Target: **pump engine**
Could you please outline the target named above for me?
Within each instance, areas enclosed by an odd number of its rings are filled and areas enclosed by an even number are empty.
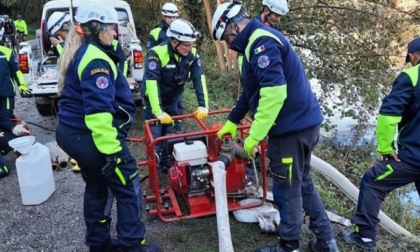
[[[157,215],[164,221],[168,221],[212,215],[216,213],[214,184],[212,172],[212,163],[222,159],[225,165],[226,177],[226,188],[229,211],[259,206],[265,199],[257,200],[245,205],[241,205],[240,201],[247,197],[246,190],[247,183],[246,178],[246,167],[250,162],[238,153],[242,151],[241,144],[229,138],[224,140],[218,139],[216,133],[221,128],[221,124],[215,124],[208,127],[193,115],[174,116],[174,119],[189,117],[196,120],[203,130],[173,135],[169,135],[155,139],[151,138],[150,126],[146,123],[145,132],[146,138],[139,140],[146,143],[146,151],[149,157],[149,161],[138,162],[139,166],[148,165],[149,176],[148,183],[149,187],[143,190],[143,195],[146,205],[145,209],[150,214]],[[154,146],[161,141],[165,141],[166,151],[170,157],[172,166],[168,169],[167,175],[160,173],[157,169],[158,162],[154,150]],[[246,135],[249,125],[240,125],[238,129],[242,138]],[[265,162],[261,164],[263,189],[265,192]],[[265,142],[260,146],[262,161],[265,157]],[[227,112],[228,111],[213,111],[212,114]]]

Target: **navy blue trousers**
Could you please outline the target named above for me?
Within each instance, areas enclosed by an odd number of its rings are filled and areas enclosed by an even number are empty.
[[[277,137],[269,137],[268,142],[267,153],[270,163],[270,168],[273,179],[273,194],[275,203],[278,205],[281,219],[278,229],[278,233],[282,240],[291,241],[299,241],[301,234],[301,228],[303,221],[303,211],[310,216],[310,222],[309,227],[318,239],[327,241],[332,239],[334,236],[329,218],[326,214],[320,195],[315,187],[310,174],[310,165],[311,153],[319,138],[320,125],[315,127],[298,133],[284,135]]]
[[[109,194],[109,189],[115,197],[117,202],[117,225],[118,241],[121,246],[128,249],[138,249],[140,252],[140,243],[145,234],[145,226],[141,219],[141,189],[136,162],[125,143],[124,139],[120,140],[123,147],[121,154],[122,161],[118,166],[126,181],[125,186],[116,174],[109,177],[104,177],[101,172],[101,168],[106,164],[105,155],[99,152],[95,145],[90,131],[81,131],[59,124],[56,131],[56,139],[58,144],[68,155],[77,160],[78,164],[81,169],[81,173],[86,185],[84,197],[84,215],[86,227],[86,244],[89,246],[100,246],[105,244],[110,238],[110,226],[109,209],[107,209],[107,204],[113,198]]]
[[[357,232],[358,231],[362,237],[369,238],[375,240],[377,233],[377,225],[379,221],[378,217],[381,204],[387,195],[393,190],[413,182],[415,182],[417,190],[419,189],[420,177],[420,167],[411,165],[401,160],[401,162],[397,162],[393,159],[392,159],[379,162],[365,172],[361,182],[358,200],[357,210],[352,218],[352,222],[355,226]]]

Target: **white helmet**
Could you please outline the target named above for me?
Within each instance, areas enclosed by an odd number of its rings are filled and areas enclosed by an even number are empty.
[[[184,42],[192,42],[196,41],[196,38],[202,37],[201,36],[200,32],[196,31],[196,30],[192,24],[186,20],[182,19],[177,19],[171,23],[166,33],[167,37],[171,37]]]
[[[287,0],[263,0],[262,4],[265,6],[266,6],[273,12],[279,15],[285,15],[289,12]]]
[[[58,31],[63,28],[63,25],[70,22],[70,15],[64,12],[56,11],[58,12],[54,12],[49,18],[47,22],[47,24],[48,32],[52,35],[53,35]]]
[[[97,21],[101,23],[108,24],[117,24],[119,20],[118,19],[118,13],[113,7],[105,5],[99,5],[92,3],[86,3],[79,6],[76,11],[75,19],[78,23],[82,24],[86,23],[90,21]]]
[[[161,14],[164,16],[174,17],[178,17],[179,16],[178,9],[176,5],[172,3],[165,3],[162,7]]]
[[[213,39],[217,40],[221,40],[223,34],[230,19],[234,17],[241,11],[247,12],[246,11],[245,7],[240,3],[242,2],[235,1],[231,2],[228,2],[220,4],[217,8],[213,16],[212,23]]]

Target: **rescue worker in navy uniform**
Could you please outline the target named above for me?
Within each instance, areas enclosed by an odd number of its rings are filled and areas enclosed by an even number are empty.
[[[179,14],[178,9],[176,5],[172,3],[165,3],[162,7],[161,11],[162,17],[162,21],[157,25],[155,27],[150,33],[149,36],[146,46],[147,46],[147,51],[153,47],[158,45],[169,40],[166,34],[168,29],[172,22],[178,18]]]
[[[16,82],[18,85],[18,90],[21,95],[26,96],[31,95],[31,90],[27,87],[26,82],[23,75],[18,66],[18,60],[12,50],[4,46],[0,46],[0,110],[8,110],[9,118],[13,118],[15,117],[13,112],[15,104],[15,99],[16,91],[13,82]]]
[[[162,7],[161,13],[163,17],[162,21],[150,32],[149,37],[147,43],[147,50],[162,43],[166,43],[169,39],[167,35],[166,35],[168,27],[172,24],[171,23],[179,17],[178,9],[176,5],[172,3],[165,3]],[[184,132],[183,126],[182,119],[175,120],[174,129],[175,132]],[[185,109],[182,96],[179,97],[177,104],[178,110],[178,114],[183,114]]]
[[[16,124],[11,121],[11,119],[15,118],[13,111],[15,103],[15,88],[11,80],[13,80],[19,84],[18,88],[20,93],[23,95],[30,95],[30,91],[26,85],[25,80],[22,73],[19,69],[17,63],[17,59],[12,50],[4,46],[0,46],[0,124],[0,178],[9,175],[9,168],[2,158],[2,155],[6,155],[11,149],[8,144],[8,141],[18,136],[29,134],[29,132],[25,123]]]
[[[56,50],[57,52],[57,56],[59,56],[63,53],[63,49],[66,37],[67,37],[69,30],[71,26],[71,19],[69,14],[64,12],[57,11],[53,13],[52,13],[47,22],[48,34],[49,32],[50,37],[49,39],[52,45]]]
[[[384,98],[377,119],[376,135],[378,144],[378,151],[382,156],[382,160],[366,171],[361,182],[356,213],[352,216],[352,221],[354,229],[353,233],[343,232],[339,234],[346,243],[355,245],[363,249],[363,251],[376,251],[376,237],[378,229],[380,205],[387,195],[395,189],[414,182],[419,193],[420,183],[420,144],[419,140],[420,128],[420,114],[418,113],[420,100],[420,37],[417,37],[408,44],[408,52],[406,58],[406,63],[410,62],[412,66],[406,69],[398,75],[393,84],[391,92]],[[394,148],[395,131],[398,129],[397,149]]]
[[[59,63],[61,96],[56,135],[57,142],[62,149],[72,157],[76,159],[81,169],[81,173],[86,185],[84,197],[84,216],[86,227],[86,243],[91,251],[130,251],[140,252],[159,251],[158,245],[145,243],[145,226],[141,219],[141,187],[136,162],[125,143],[125,140],[134,120],[135,106],[129,86],[123,75],[116,66],[118,59],[113,50],[112,43],[118,18],[116,10],[109,6],[85,3],[76,10],[75,20],[80,24],[79,35],[75,29],[71,29],[65,45],[65,49]],[[117,200],[117,223],[118,243],[110,238],[110,217],[105,212],[109,198],[108,187]]]
[[[150,49],[147,54],[145,64],[144,84],[142,87],[142,94],[144,98],[144,106],[143,113],[146,120],[157,118],[160,121],[151,126],[151,130],[154,138],[168,134],[173,132],[173,120],[171,117],[179,114],[177,104],[179,96],[182,96],[186,80],[190,74],[196,93],[198,104],[198,108],[194,112],[200,120],[208,116],[208,101],[206,83],[199,56],[196,51],[197,50],[191,46],[199,35],[191,23],[182,19],[176,19],[171,25],[167,31],[167,36],[171,39],[164,43]],[[163,171],[170,166],[167,159],[167,153],[166,153],[161,141],[155,148],[156,153],[160,156],[160,163],[159,168]]]
[[[280,27],[279,29],[278,22],[280,21],[281,17],[287,14],[289,10],[288,8],[288,4],[287,0],[264,0],[262,1],[263,9],[255,18],[256,18],[265,25],[272,28],[280,31]]]
[[[319,104],[311,89],[310,84],[300,60],[289,41],[279,32],[266,26],[256,19],[250,20],[244,6],[239,1],[224,3],[218,6],[214,14],[212,22],[213,39],[224,40],[231,49],[244,54],[241,82],[244,89],[228,117],[228,121],[217,134],[219,138],[226,134],[236,135],[237,126],[245,115],[249,113],[253,120],[248,136],[244,141],[244,150],[250,158],[254,158],[255,148],[261,140],[268,136],[268,144],[267,155],[270,161],[271,174],[273,178],[273,195],[280,212],[281,222],[277,230],[280,240],[274,247],[258,248],[257,252],[280,252],[299,251],[299,241],[301,234],[301,227],[304,218],[302,208],[310,217],[310,228],[317,236],[309,242],[311,251],[338,251],[331,224],[327,216],[320,196],[315,187],[310,175],[310,164],[311,152],[319,138],[320,125],[323,120]]]

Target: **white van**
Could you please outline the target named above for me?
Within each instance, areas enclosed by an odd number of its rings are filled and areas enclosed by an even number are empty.
[[[37,109],[41,115],[46,116],[56,114],[59,97],[57,70],[57,56],[52,53],[48,32],[46,27],[48,18],[56,11],[67,12],[73,17],[78,6],[87,1],[91,2],[95,1],[99,4],[106,5],[114,7],[117,11],[119,19],[119,23],[117,31],[118,37],[122,45],[128,61],[129,69],[129,73],[127,77],[134,96],[137,102],[140,101],[140,87],[142,83],[144,71],[143,66],[143,55],[140,41],[137,37],[135,31],[136,31],[133,17],[130,6],[127,2],[120,0],[52,0],[46,3],[43,8],[40,29],[37,30],[37,39],[33,41],[29,41],[20,43],[19,56],[19,66],[26,80],[28,87],[32,90],[32,94],[29,98],[34,97]]]

